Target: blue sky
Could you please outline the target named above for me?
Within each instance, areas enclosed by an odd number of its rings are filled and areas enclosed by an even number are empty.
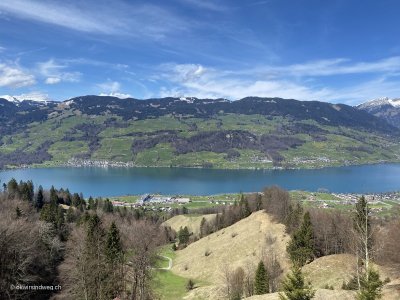
[[[248,96],[266,96],[357,104],[366,100],[384,96],[400,97],[400,28],[399,24],[400,2],[396,0],[226,0],[183,0],[115,1],[1,0],[0,5],[0,94],[40,96],[55,100],[64,100],[75,96],[91,94],[114,95],[121,97],[145,98],[171,96],[222,97],[233,100]]]

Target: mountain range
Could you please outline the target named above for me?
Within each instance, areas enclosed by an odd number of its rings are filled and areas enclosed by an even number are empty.
[[[17,97],[4,96],[0,97],[0,168],[25,165],[51,166],[56,165],[97,164],[139,166],[240,168],[301,168],[397,161],[400,156],[400,131],[393,112],[399,107],[398,100],[377,100],[355,107],[316,101],[300,101],[291,99],[248,97],[235,101],[224,99],[200,99],[192,97],[173,97],[142,100],[130,98],[123,99],[107,96],[88,96],[77,97],[61,102],[38,99],[25,100]],[[390,105],[392,114],[382,112],[389,110]]]
[[[357,106],[358,109],[363,110],[386,121],[390,124],[399,128],[400,128],[400,98],[391,99],[387,97],[375,99],[364,103]]]

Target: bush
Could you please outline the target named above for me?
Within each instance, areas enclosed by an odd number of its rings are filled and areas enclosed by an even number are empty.
[[[186,285],[186,290],[189,291],[194,289],[195,285],[194,281],[191,279],[189,279]]]
[[[347,282],[343,282],[342,287],[343,290],[358,290],[358,282],[356,276],[354,276],[346,283]]]

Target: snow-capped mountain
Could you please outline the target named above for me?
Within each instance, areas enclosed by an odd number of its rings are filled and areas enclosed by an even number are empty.
[[[0,99],[1,98],[13,103],[18,104],[24,101],[30,101],[42,103],[46,104],[51,101],[48,97],[47,95],[39,93],[32,93],[30,94],[25,94],[10,96],[12,95],[0,95]]]
[[[393,98],[393,99],[386,97],[374,99],[361,104],[355,107],[356,108],[367,112],[381,118],[385,120],[389,123],[395,126],[400,128],[400,98]]]
[[[367,110],[365,109],[370,109],[387,105],[395,107],[400,107],[400,98],[391,99],[387,97],[381,97],[383,98],[379,98],[371,100],[370,100],[357,106],[357,108]]]

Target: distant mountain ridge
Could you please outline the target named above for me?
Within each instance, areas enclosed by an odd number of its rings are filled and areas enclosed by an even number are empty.
[[[390,124],[400,129],[400,98],[393,98],[393,99],[386,97],[374,99],[361,104],[355,107],[358,109],[369,113],[386,121]]]
[[[124,163],[134,166],[172,166],[234,168],[308,167],[392,161],[396,161],[400,156],[400,130],[382,119],[352,106],[315,101],[300,101],[292,99],[249,97],[234,101],[223,99],[201,99],[193,97],[172,97],[141,100],[130,98],[121,99],[116,97],[87,95],[69,99],[62,102],[15,99],[0,99],[0,168],[9,165],[51,164],[58,165],[78,161],[91,162],[95,161]]]

